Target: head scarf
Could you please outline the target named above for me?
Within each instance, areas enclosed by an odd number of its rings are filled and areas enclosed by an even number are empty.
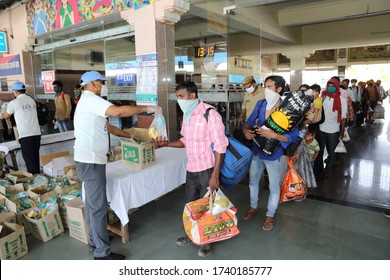
[[[340,123],[341,121],[341,103],[340,94],[341,96],[340,90],[339,83],[337,79],[330,79],[327,83],[327,87],[329,83],[335,84],[334,85],[336,88],[336,92],[333,94],[329,93],[326,88],[322,93],[323,96],[328,96],[328,97],[333,99],[333,109],[332,107],[333,112],[337,111],[338,115],[337,122]]]

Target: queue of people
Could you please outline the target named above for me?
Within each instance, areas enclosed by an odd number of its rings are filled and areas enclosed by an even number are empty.
[[[277,140],[281,143],[271,155],[267,154],[256,145],[250,146],[253,154],[249,172],[249,207],[243,214],[242,219],[247,222],[257,213],[259,197],[259,182],[264,172],[268,174],[270,191],[267,202],[267,210],[261,227],[265,231],[274,230],[276,213],[279,203],[281,183],[285,173],[286,160],[285,151],[291,144],[296,143],[294,159],[297,169],[310,188],[316,188],[314,176],[318,181],[330,175],[337,162],[335,151],[336,146],[343,137],[348,124],[352,128],[359,125],[358,116],[367,105],[364,121],[369,124],[373,120],[368,108],[375,109],[377,103],[386,97],[386,92],[371,80],[365,85],[356,86],[357,81],[353,79],[350,87],[349,80],[340,81],[339,77],[331,77],[323,90],[317,83],[311,86],[304,84],[298,89],[314,96],[312,106],[298,126],[283,135],[260,126],[280,105],[286,93],[284,77],[273,75],[265,78],[265,88],[257,86],[253,76],[248,77],[242,82],[246,92],[240,117],[243,135],[249,142],[256,136]],[[106,175],[107,153],[109,148],[108,133],[118,136],[128,137],[127,133],[110,124],[107,120],[108,116],[119,117],[126,117],[142,113],[161,113],[161,108],[157,106],[116,106],[102,98],[107,91],[104,77],[96,71],[88,71],[81,76],[80,84],[74,89],[83,93],[77,95],[77,105],[74,116],[75,141],[74,156],[78,178],[83,182],[88,227],[91,241],[90,246],[96,260],[124,260],[126,256],[112,252],[107,229],[107,218],[108,204],[106,194]],[[213,190],[220,188],[219,175],[228,144],[222,117],[210,106],[199,99],[196,85],[192,82],[184,82],[177,85],[176,94],[179,106],[183,112],[182,136],[179,140],[170,142],[165,139],[157,138],[156,147],[186,148],[187,168],[184,203],[188,203],[203,197],[209,187]],[[1,117],[8,118],[14,115],[19,132],[22,154],[27,166],[28,172],[35,174],[40,172],[39,155],[41,132],[36,102],[26,94],[25,84],[18,82],[12,86],[16,99],[10,102]],[[63,84],[56,80],[53,84],[56,92],[56,118],[60,123],[61,131],[66,131],[70,115],[68,95],[62,91]],[[198,256],[206,257],[212,254],[214,248],[213,243],[198,247]],[[178,246],[186,246],[193,243],[186,235],[175,240]],[[329,156],[324,160],[325,147]],[[207,119],[204,112],[209,112]]]

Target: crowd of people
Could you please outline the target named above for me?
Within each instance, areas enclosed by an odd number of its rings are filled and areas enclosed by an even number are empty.
[[[283,161],[283,148],[287,149],[289,143],[296,142],[293,158],[294,165],[306,184],[310,194],[317,185],[316,181],[322,180],[326,177],[331,175],[334,169],[339,163],[335,149],[344,140],[347,128],[353,129],[364,124],[371,124],[376,110],[383,108],[380,104],[387,97],[387,93],[381,85],[380,79],[375,82],[371,79],[366,82],[346,79],[340,81],[339,77],[331,77],[323,90],[317,83],[312,85],[302,84],[297,90],[303,91],[308,95],[313,95],[314,101],[310,109],[297,128],[287,134],[279,135],[272,131],[257,127],[276,109],[283,96],[295,90],[286,85],[282,76],[270,76],[265,79],[265,99],[255,92],[249,91],[247,86],[249,79],[255,84],[254,78],[250,76],[243,81],[243,85],[247,92],[244,97],[242,112],[239,121],[243,121],[242,117],[248,116],[243,129],[244,134],[246,139],[252,139],[258,134],[263,137],[281,140],[280,150],[269,156],[260,151],[257,146],[252,146],[253,157],[249,173],[250,206],[243,216],[243,220],[250,220],[257,211],[259,180],[265,168],[268,172],[270,193],[268,200],[267,211],[262,230],[272,230],[274,223],[274,216],[278,203],[281,181],[286,171],[286,165]],[[327,157],[324,161],[324,151],[328,152]]]
[[[266,171],[269,179],[269,193],[266,215],[261,228],[266,231],[273,230],[275,223],[275,215],[279,203],[281,183],[286,171],[286,156],[292,156],[295,167],[305,182],[310,191],[317,186],[316,181],[332,174],[332,170],[337,164],[336,146],[344,137],[344,133],[348,126],[352,129],[365,123],[370,124],[373,120],[372,114],[378,105],[387,95],[380,83],[372,80],[357,83],[356,79],[340,81],[338,77],[331,77],[323,90],[318,84],[309,85],[303,84],[297,89],[313,97],[311,107],[298,125],[287,132],[282,134],[260,126],[277,109],[287,94],[284,77],[273,75],[266,78],[264,87],[258,86],[252,75],[248,77],[242,82],[246,92],[243,102],[242,112],[239,118],[243,143],[251,148],[253,154],[249,171],[249,207],[243,214],[242,219],[247,222],[257,213],[259,197],[259,180]],[[159,106],[116,106],[102,98],[107,93],[106,78],[96,71],[90,71],[83,74],[76,89],[84,93],[79,98],[74,117],[75,136],[74,157],[78,177],[84,184],[86,211],[92,249],[96,260],[125,260],[125,256],[111,252],[106,219],[108,207],[106,192],[105,166],[107,162],[108,140],[108,133],[119,136],[129,136],[106,120],[108,116],[126,117],[144,112],[151,113],[162,112]],[[179,106],[183,112],[182,138],[172,142],[159,138],[155,141],[157,147],[185,148],[188,161],[185,190],[185,203],[202,198],[209,186],[213,191],[219,188],[219,173],[228,144],[223,120],[216,110],[210,110],[211,106],[199,100],[195,83],[191,82],[184,82],[177,85],[176,94]],[[2,112],[2,117],[7,119],[14,115],[19,134],[22,154],[29,172],[35,174],[40,172],[39,159],[39,148],[41,135],[39,111],[36,102],[26,94],[26,89],[24,83],[18,82],[12,86],[15,97]],[[53,84],[56,94],[56,118],[62,131],[69,129],[68,124],[71,112],[69,96],[62,91],[63,84],[56,80]],[[259,136],[281,142],[271,154],[266,153],[257,145],[252,145],[252,139]],[[198,252],[199,257],[206,257],[213,253],[212,243],[199,247]],[[187,246],[193,242],[186,236],[178,238],[176,242],[178,246]],[[324,150],[329,156],[324,160]],[[215,150],[210,149],[212,143]]]

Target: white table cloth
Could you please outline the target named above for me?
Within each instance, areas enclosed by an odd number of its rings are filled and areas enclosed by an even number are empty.
[[[75,137],[74,135],[74,131],[67,131],[67,132],[51,134],[41,136],[40,156],[59,152],[68,151],[73,155],[74,147],[74,141]],[[16,160],[19,169],[26,169],[24,160],[21,153],[17,153],[18,150],[20,150],[20,144],[15,141],[8,141],[0,144],[0,151],[3,151],[7,156],[6,158],[8,163],[12,163],[12,156],[14,156]],[[12,151],[12,153],[8,152]]]
[[[156,164],[142,170],[138,170],[130,167],[121,160],[107,164],[106,172],[107,178],[107,197],[111,208],[119,218],[122,225],[126,225],[129,221],[128,216],[129,209],[139,207],[171,191],[185,183],[186,177],[186,168],[187,160],[184,148],[167,148],[156,149]]]

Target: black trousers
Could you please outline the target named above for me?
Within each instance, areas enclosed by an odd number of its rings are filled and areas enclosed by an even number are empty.
[[[33,136],[30,136],[19,139],[19,142],[21,146],[22,155],[24,160],[26,164],[27,170],[30,173],[35,174],[40,173],[40,158],[39,154],[40,146],[41,135],[37,135]]]
[[[213,169],[213,168],[204,171],[196,172],[191,172],[187,171],[186,176],[185,195],[185,199],[186,203],[196,200],[203,197],[206,193],[209,186],[209,182]],[[212,246],[211,244],[207,244],[202,246],[205,249],[211,248]]]
[[[185,196],[185,201],[186,203],[202,198],[206,193],[209,186],[209,181],[213,170],[212,168],[207,170],[199,172],[191,172],[187,171],[186,175]]]

